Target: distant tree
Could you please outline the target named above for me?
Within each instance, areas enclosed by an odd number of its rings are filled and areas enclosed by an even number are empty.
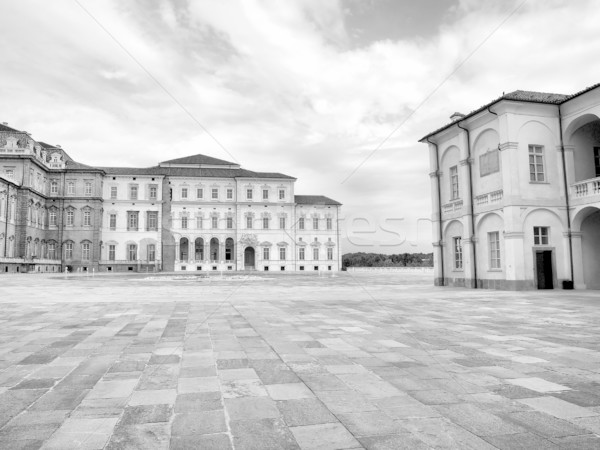
[[[410,253],[394,254],[390,255],[373,253],[358,252],[356,253],[347,253],[342,256],[342,261],[343,267],[431,267],[433,264],[433,253]]]

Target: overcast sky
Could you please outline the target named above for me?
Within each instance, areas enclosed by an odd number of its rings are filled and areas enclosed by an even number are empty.
[[[343,249],[395,253],[431,249],[430,225],[424,220],[431,214],[428,148],[417,142],[422,136],[446,123],[453,111],[468,112],[507,92],[519,89],[570,94],[600,81],[600,9],[594,0],[493,0],[219,0],[171,1],[0,0],[0,121],[31,133],[35,139],[62,146],[79,163],[104,166],[151,166],[160,161],[198,153],[235,161],[250,170],[282,172],[297,177],[296,194],[323,194],[342,202],[350,242]],[[477,49],[453,75],[455,68]],[[377,228],[377,233],[359,233]]]

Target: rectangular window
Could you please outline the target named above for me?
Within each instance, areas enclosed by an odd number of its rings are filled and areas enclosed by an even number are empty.
[[[48,244],[48,258],[51,259],[56,259],[56,244],[52,242],[51,242],[49,243]]]
[[[326,224],[327,230],[332,230],[332,218],[327,218],[326,220]]]
[[[218,217],[216,216],[212,216],[211,219],[211,228],[214,229],[218,229]]]
[[[56,211],[50,211],[49,214],[49,226],[54,227],[52,226],[57,226],[57,215]]]
[[[65,255],[65,259],[69,260],[72,259],[73,255],[73,243],[71,242],[67,242],[64,247]]]
[[[233,218],[231,217],[227,217],[226,222],[227,229],[232,229],[233,227]]]
[[[495,149],[487,152],[479,156],[480,174],[481,177],[494,173],[499,172],[499,149]]]
[[[457,269],[462,269],[463,267],[463,261],[462,242],[462,238],[460,237],[454,237],[453,239],[454,261],[454,268]]]
[[[264,200],[268,200],[269,198],[269,191],[267,189],[263,189],[262,194],[263,201]]]
[[[92,183],[90,182],[85,182],[85,191],[84,189],[85,196],[92,196]]]
[[[182,218],[181,216],[181,228],[183,229],[187,229],[188,227],[188,218],[187,216],[183,216]]]
[[[500,243],[499,238],[499,232],[497,231],[488,233],[489,252],[490,258],[490,268],[495,269],[500,269],[501,267]]]
[[[246,219],[246,228],[248,229],[252,229],[252,224],[253,220],[252,216],[247,216]]]
[[[319,219],[317,218],[313,218],[313,228],[314,230],[318,230],[319,228]]]
[[[112,244],[108,246],[108,259],[111,261],[115,261],[115,254],[116,246],[113,244]]]
[[[450,169],[451,196],[451,200],[454,200],[459,198],[459,187],[458,170],[457,166],[451,166]]]
[[[313,248],[313,260],[318,260],[319,258],[319,249],[317,248]]]
[[[148,211],[147,214],[147,230],[150,231],[156,231],[158,228],[158,212],[154,211]]]
[[[53,196],[54,195],[58,194],[58,183],[56,180],[52,180],[50,186],[50,192]]]
[[[197,216],[196,221],[196,228],[198,229],[202,229],[203,227],[203,217],[201,216]]]
[[[298,219],[298,229],[303,230],[305,229],[305,219],[302,217]]]
[[[263,229],[269,229],[269,219],[268,217],[264,217],[263,220]]]
[[[155,244],[149,244],[147,247],[147,258],[149,262],[154,262],[156,258],[156,251]]]
[[[157,190],[158,190],[157,186],[150,186],[149,189],[149,194],[150,200],[157,200]]]
[[[128,228],[128,231],[137,231],[138,229],[138,224],[139,212],[137,211],[129,211],[127,212],[128,216],[128,220],[127,224]]]
[[[14,178],[14,170],[12,169],[7,169],[5,170],[6,178],[7,178],[11,180],[15,179]]]
[[[228,188],[226,192],[226,198],[229,199],[233,199],[233,190],[232,188]]]
[[[534,228],[533,226],[534,234],[534,245],[548,245],[549,241],[549,227],[541,227],[535,226]]]
[[[327,259],[329,260],[333,260],[333,248],[329,247],[328,249],[327,247]]]
[[[279,259],[281,260],[285,260],[286,258],[286,248],[284,247],[280,247],[279,250]]]
[[[87,261],[91,260],[90,259],[90,243],[83,243],[82,246],[82,260]]]
[[[299,260],[305,260],[305,249],[304,247],[300,247],[299,250]]]
[[[268,247],[264,247],[263,250],[263,260],[269,260],[270,258],[270,248]]]
[[[212,188],[211,193],[211,198],[214,199],[218,199],[218,188]]]
[[[87,210],[83,212],[83,226],[91,226],[91,211]]]
[[[67,210],[66,221],[66,225],[69,226],[73,226],[74,224],[74,211],[70,210],[68,212]]]
[[[529,145],[529,160],[530,182],[545,182],[543,148],[542,146],[534,145]]]
[[[188,197],[188,188],[182,188],[181,191],[181,198],[183,199],[187,199]]]
[[[279,220],[279,228],[281,229],[285,229],[286,227],[286,218],[284,217],[280,217]]]
[[[67,184],[67,194],[70,195],[74,195],[75,193],[75,184],[73,181],[69,181]]]
[[[115,214],[110,214],[109,217],[109,227],[111,230],[115,230],[116,228],[117,215]]]
[[[203,188],[197,188],[196,191],[196,195],[197,199],[203,199]]]
[[[111,186],[110,189],[110,198],[113,199],[117,199],[117,196],[118,190],[117,186]]]
[[[280,200],[284,200],[285,198],[285,191],[284,189],[280,189],[279,192],[279,198]]]
[[[247,199],[251,200],[253,197],[253,190],[251,189],[247,189],[246,194]]]
[[[128,260],[131,261],[135,261],[137,258],[137,248],[136,244],[129,244],[128,247]]]
[[[138,198],[138,186],[136,185],[131,185],[130,188],[130,199],[133,200],[137,200]]]

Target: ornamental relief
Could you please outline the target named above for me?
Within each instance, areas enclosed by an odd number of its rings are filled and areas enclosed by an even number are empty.
[[[250,246],[258,246],[259,241],[256,234],[242,234],[239,241],[241,245]]]

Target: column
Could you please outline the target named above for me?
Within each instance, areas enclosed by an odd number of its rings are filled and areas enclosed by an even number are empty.
[[[574,285],[574,289],[586,289],[584,277],[582,242],[582,232],[572,232],[571,234],[573,255]],[[567,233],[564,233],[564,246],[566,252],[568,252],[569,245]],[[568,261],[566,261],[567,265],[567,273],[570,278],[570,268],[568,265]]]

